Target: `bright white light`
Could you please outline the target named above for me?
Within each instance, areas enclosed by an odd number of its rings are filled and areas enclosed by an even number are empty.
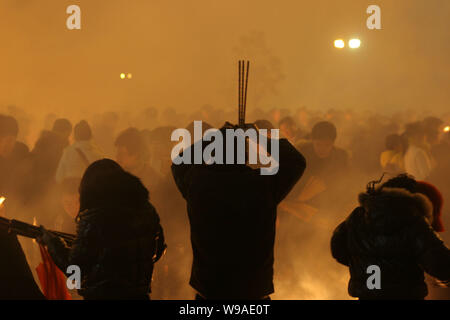
[[[358,39],[351,39],[349,42],[349,47],[353,49],[359,48],[361,44],[361,41]]]
[[[121,79],[125,79],[126,76],[125,73],[121,73],[120,76]]]
[[[345,42],[341,39],[336,40],[334,41],[334,45],[335,47],[340,49],[345,47]]]
[[[450,132],[450,126],[446,126],[443,131],[446,132]]]

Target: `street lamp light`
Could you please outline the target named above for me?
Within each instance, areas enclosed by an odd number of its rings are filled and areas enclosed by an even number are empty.
[[[361,45],[361,41],[358,39],[351,39],[349,42],[349,47],[353,49],[359,48]]]
[[[334,46],[339,49],[341,49],[345,47],[345,43],[342,39],[338,39],[334,41]]]

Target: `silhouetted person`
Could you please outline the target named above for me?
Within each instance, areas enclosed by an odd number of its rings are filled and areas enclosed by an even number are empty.
[[[415,180],[405,175],[401,175],[386,182],[378,188],[369,187],[367,191],[359,195],[360,206],[355,209],[346,220],[339,225],[334,232],[331,241],[331,251],[334,258],[340,263],[350,267],[350,279],[348,290],[350,295],[362,299],[422,299],[428,295],[427,285],[424,280],[424,272],[443,281],[450,281],[450,251],[439,237],[432,226],[433,220],[433,208],[423,188],[419,188]],[[378,276],[380,280],[379,287],[370,289],[368,285],[368,278],[373,271],[367,272],[369,266],[378,266],[380,272]]]
[[[381,153],[380,158],[380,163],[383,170],[387,172],[397,174],[405,172],[404,155],[408,147],[406,138],[397,134],[391,134],[386,137],[385,144],[385,150]]]
[[[433,148],[433,155],[436,161],[436,166],[434,170],[430,176],[430,180],[437,184],[442,189],[444,194],[450,194],[450,180],[448,179],[448,175],[450,172],[450,132],[444,132],[441,139],[440,143]]]
[[[260,175],[260,170],[251,168],[244,164],[188,164],[172,165],[173,176],[181,193],[186,200],[188,214],[190,222],[193,257],[190,284],[198,292],[197,299],[264,299],[274,292],[273,279],[275,224],[277,213],[277,206],[300,178],[305,168],[305,158],[285,139],[279,139],[279,169],[276,175]],[[226,157],[226,140],[224,146],[224,160]],[[225,128],[221,129],[225,141]]]
[[[102,158],[103,154],[93,140],[91,128],[86,121],[82,120],[74,126],[74,136],[75,142],[71,145],[65,148],[56,172],[56,181],[60,183],[64,179],[70,177],[81,177],[85,169],[93,162]]]
[[[17,141],[17,136],[19,131],[19,127],[16,119],[10,116],[0,115],[0,195],[6,197],[8,202],[8,213],[15,218],[18,218],[17,214],[25,214],[19,209],[26,199],[26,195],[23,193],[22,184],[25,181],[29,180],[29,152],[27,152],[27,148],[24,144]]]
[[[44,130],[41,134],[30,154],[26,161],[21,165],[16,166],[17,170],[20,170],[21,174],[17,174],[19,186],[18,191],[23,199],[20,211],[28,215],[25,219],[29,222],[33,221],[33,216],[35,216],[40,224],[48,225],[53,222],[54,217],[52,214],[58,205],[55,192],[57,188],[55,177],[57,168],[63,153],[65,143],[63,138],[58,134],[51,131]]]
[[[167,244],[170,249],[160,263],[155,268],[154,286],[157,297],[161,299],[186,299],[184,292],[190,290],[188,283],[188,271],[191,258],[190,254],[189,237],[189,222],[185,212],[185,203],[183,198],[178,191],[171,170],[171,150],[173,142],[169,140],[175,127],[166,126],[156,128],[148,133],[148,139],[151,151],[150,154],[154,168],[159,178],[158,184],[151,192],[151,200],[157,209],[166,232],[166,240]]]
[[[148,299],[154,263],[153,259],[154,253],[161,254],[164,248],[164,239],[157,212],[149,201],[147,190],[138,178],[125,171],[115,161],[104,159],[92,163],[87,169],[81,181],[80,188],[80,211],[77,217],[77,229],[76,240],[71,248],[67,248],[59,237],[53,237],[44,230],[41,241],[46,244],[53,259],[59,268],[65,271],[68,265],[78,265],[81,270],[82,284],[78,293],[86,299]]]
[[[337,137],[337,129],[331,122],[323,121],[314,125],[311,132],[311,142],[300,146],[299,148],[306,159],[308,164],[308,168],[305,172],[305,177],[314,177],[321,180],[326,185],[332,183],[335,178],[341,174],[341,172],[348,170],[348,156],[346,151],[335,146],[335,142]]]
[[[70,121],[68,119],[64,118],[58,118],[60,119],[56,119],[54,123],[51,131],[59,135],[63,142],[64,147],[68,146],[70,142],[69,139],[72,132],[72,125]]]
[[[16,143],[19,129],[17,121],[13,117],[4,115],[0,115],[0,178],[1,176],[0,185],[0,194],[5,195],[10,191],[10,187],[11,179],[13,179],[12,170],[17,160],[13,158],[14,153],[13,153]]]
[[[282,118],[279,123],[279,128],[282,136],[283,136],[293,143],[295,146],[297,139],[299,139],[300,133],[297,125],[292,117],[288,116],[283,118]]]
[[[8,232],[8,231],[0,227],[0,296],[0,300],[13,300],[36,299],[41,300],[45,299],[34,279],[24,253],[16,235]]]
[[[107,158],[113,158],[115,153],[114,140],[112,137],[116,136],[119,122],[120,118],[116,112],[109,111],[97,115],[93,120],[92,124],[92,130],[96,140],[99,146],[101,146]]]
[[[428,179],[434,166],[434,162],[431,153],[430,145],[428,144],[425,126],[420,122],[414,122],[416,123],[411,123],[406,126],[405,136],[408,140],[409,145],[404,157],[405,167],[405,171],[409,174],[420,180]]]
[[[426,138],[426,142],[427,142],[432,150],[434,146],[438,145],[440,141],[440,137],[444,123],[442,119],[436,118],[438,117],[428,116],[430,117],[426,117],[422,122],[422,125],[424,129]]]
[[[68,137],[71,131],[71,126],[67,119],[59,119],[55,121],[52,132],[47,130],[42,131],[31,152],[25,163],[21,166],[16,166],[21,172],[20,176],[26,176],[26,179],[18,179],[20,183],[19,191],[23,200],[22,203],[23,207],[19,209],[23,214],[27,214],[26,220],[31,222],[35,216],[39,224],[52,225],[55,217],[54,214],[58,207],[57,194],[56,196],[57,187],[55,178],[57,169],[63,154],[64,149],[68,144]]]
[[[24,159],[29,156],[30,151],[27,145],[22,142],[17,141],[13,149],[11,156],[14,161],[20,161]]]
[[[311,133],[311,142],[297,146],[297,148],[304,156],[308,165],[303,178],[296,186],[294,190],[289,196],[287,200],[304,203],[311,207],[311,211],[322,209],[327,209],[331,206],[335,207],[342,196],[340,196],[343,180],[349,173],[348,155],[346,151],[335,146],[335,142],[337,137],[337,130],[333,123],[325,121],[315,123]]]
[[[126,170],[140,178],[146,187],[152,192],[158,184],[161,177],[149,164],[149,146],[143,134],[137,129],[133,127],[130,127],[119,134],[115,141],[116,153],[116,161]]]
[[[76,223],[75,221],[78,214],[80,206],[79,201],[79,188],[81,180],[80,178],[67,178],[62,181],[59,187],[59,197],[60,205],[58,208],[60,210],[56,216],[55,223],[55,230],[60,230],[67,233],[74,234],[76,231]]]

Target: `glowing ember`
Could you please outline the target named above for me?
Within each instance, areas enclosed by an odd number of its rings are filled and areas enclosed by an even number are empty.
[[[33,226],[37,226],[37,222],[36,217],[33,217]],[[32,243],[36,243],[36,240],[35,239],[31,240],[34,242]]]

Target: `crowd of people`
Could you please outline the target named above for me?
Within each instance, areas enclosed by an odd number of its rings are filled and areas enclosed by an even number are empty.
[[[441,244],[434,237],[437,231],[448,244],[447,232],[450,219],[441,214],[447,209],[442,201],[450,196],[450,131],[450,114],[431,116],[408,111],[385,116],[374,112],[333,109],[323,112],[302,107],[293,109],[252,110],[247,119],[259,129],[280,129],[280,171],[273,177],[261,176],[245,165],[221,166],[172,165],[171,151],[176,141],[171,141],[171,134],[177,128],[192,128],[193,120],[202,120],[205,128],[221,128],[224,122],[236,118],[235,111],[204,106],[192,113],[171,109],[146,108],[137,112],[106,112],[82,119],[60,118],[53,114],[46,115],[41,126],[24,112],[14,108],[0,117],[0,195],[6,198],[0,210],[1,215],[77,235],[76,247],[70,249],[46,232],[40,241],[46,244],[56,263],[63,271],[69,263],[76,263],[88,270],[94,261],[101,266],[93,272],[97,278],[88,278],[80,294],[86,299],[105,298],[141,298],[147,295],[152,277],[151,299],[188,299],[195,294],[197,299],[217,299],[232,298],[265,299],[271,295],[286,299],[345,298],[348,272],[333,259],[349,267],[352,253],[371,249],[345,245],[345,238],[354,231],[349,226],[361,225],[363,218],[352,212],[357,196],[368,181],[377,180],[384,173],[388,180],[405,173],[398,185],[382,185],[386,188],[402,188],[411,193],[403,196],[413,198],[421,187],[403,187],[426,180],[436,191],[425,195],[432,205],[434,230],[423,243]],[[126,274],[140,285],[139,291],[128,292],[124,283],[119,294],[106,285],[99,290],[88,291],[113,272],[106,267],[110,262],[121,260],[117,276]],[[448,274],[432,264],[441,259],[447,267],[448,255],[443,247],[435,255],[424,258],[428,265],[410,271],[420,280],[420,269],[445,281]],[[167,244],[167,252],[153,268],[152,257],[141,253],[144,248],[151,252],[154,243],[147,240],[157,235]],[[363,281],[351,265],[350,269],[352,286],[350,292],[354,297],[371,298],[354,283]],[[30,265],[37,263],[36,246],[21,240]],[[430,297],[450,297],[448,290],[430,286]],[[371,194],[359,200],[358,209],[375,205]],[[417,292],[411,293],[411,298],[424,298],[428,293],[419,282]],[[96,246],[109,248],[98,263]],[[95,229],[98,224],[109,226],[106,232]],[[127,254],[115,254],[117,248],[127,248]],[[393,191],[380,188],[378,197]],[[377,250],[398,254],[380,245]],[[139,254],[128,249],[142,248]],[[396,272],[391,270],[389,277],[395,278]],[[112,226],[111,220],[120,221]],[[384,259],[380,264],[389,265]]]

